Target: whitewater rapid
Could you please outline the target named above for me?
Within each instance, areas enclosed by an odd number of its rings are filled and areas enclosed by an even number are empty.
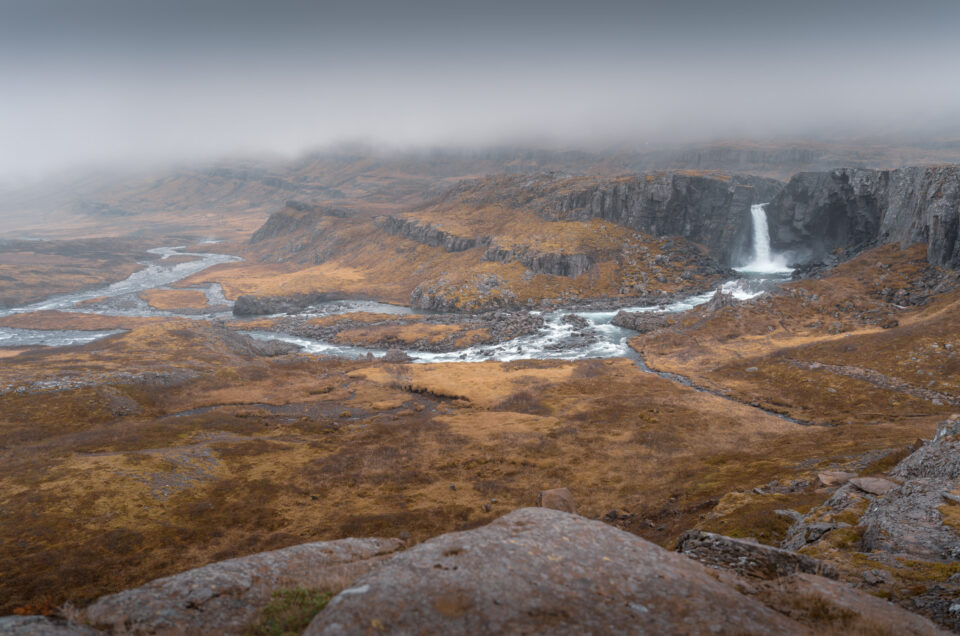
[[[0,310],[0,316],[46,310],[56,310],[114,316],[174,316],[194,319],[233,318],[229,302],[217,283],[200,289],[206,293],[211,308],[203,314],[162,311],[151,307],[138,296],[145,290],[164,288],[214,265],[239,261],[239,257],[222,254],[185,252],[183,247],[159,247],[148,251],[161,257],[126,279],[95,290],[62,295],[19,308]],[[407,351],[413,360],[420,363],[487,360],[608,358],[634,355],[627,342],[636,332],[611,324],[617,311],[583,311],[572,308],[541,313],[545,326],[536,333],[497,344],[481,345],[444,353]],[[754,206],[755,260],[740,270],[744,276],[716,288],[741,300],[754,298],[785,278],[791,270],[777,266],[777,261],[770,256],[765,214],[761,206]],[[121,332],[117,330],[99,331],[40,330],[0,327],[0,347],[79,345]],[[277,332],[246,331],[255,339],[280,340],[297,345],[306,353],[356,358],[370,354],[383,355],[385,350],[341,345]],[[333,301],[308,309],[304,314],[310,317],[361,311],[402,314],[415,313],[409,308],[368,301]],[[679,313],[709,301],[716,289],[665,305],[623,307],[627,312]],[[563,319],[571,313],[586,320],[587,327],[576,327]],[[179,263],[164,262],[175,256],[190,256],[196,260]]]
[[[453,362],[508,361],[523,359],[557,359],[570,360],[588,358],[631,357],[633,353],[626,341],[637,333],[610,323],[619,310],[605,311],[582,311],[573,309],[547,312],[530,312],[544,316],[544,327],[536,333],[495,344],[475,346],[455,351],[439,353],[418,351],[406,351],[415,363]],[[316,354],[355,358],[372,354],[377,356],[385,354],[385,350],[344,345],[276,332],[246,331],[248,335],[261,340],[278,340],[299,346],[303,352]],[[740,300],[754,298],[768,289],[774,281],[768,278],[753,277],[726,282],[718,288]],[[626,312],[679,313],[709,301],[717,290],[713,290],[665,305],[622,307]],[[578,328],[562,319],[571,314],[584,318],[588,324],[585,328]],[[319,308],[325,316],[335,313]]]

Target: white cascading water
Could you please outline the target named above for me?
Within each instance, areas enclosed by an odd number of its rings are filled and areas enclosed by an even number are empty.
[[[752,261],[746,265],[736,269],[741,272],[764,273],[783,273],[792,272],[791,268],[787,267],[782,258],[771,257],[769,230],[765,208],[766,204],[756,204],[751,206],[751,210],[753,229],[753,240],[754,256]]]

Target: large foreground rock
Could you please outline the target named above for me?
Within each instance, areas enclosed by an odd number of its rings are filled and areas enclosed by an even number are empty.
[[[70,622],[63,619],[52,618],[36,615],[10,616],[0,617],[0,635],[7,636],[95,636],[103,633],[89,627]]]
[[[86,610],[87,622],[97,628],[128,634],[241,634],[255,621],[275,590],[292,587],[337,589],[365,573],[386,555],[401,549],[404,543],[397,539],[346,539],[338,541],[311,543],[216,563],[153,581],[141,587],[101,598]]]
[[[461,634],[494,633],[644,633],[657,634],[680,633],[805,633],[803,628],[774,611],[718,582],[700,564],[605,524],[555,510],[532,508],[517,510],[484,527],[470,531],[441,535],[394,557],[336,596],[308,627],[306,634],[351,634],[367,632]]]

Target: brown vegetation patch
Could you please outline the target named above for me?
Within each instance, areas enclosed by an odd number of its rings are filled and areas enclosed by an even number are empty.
[[[818,465],[841,464],[850,456],[903,445],[933,430],[923,419],[829,428],[797,426],[745,406],[643,372],[627,359],[393,365],[300,356],[261,359],[233,348],[230,331],[187,321],[166,321],[83,347],[21,354],[0,367],[0,381],[50,378],[72,373],[95,381],[69,390],[0,394],[0,509],[11,512],[0,516],[0,611],[76,602],[219,559],[305,542],[355,535],[409,535],[413,541],[480,524],[514,508],[531,504],[542,488],[566,486],[575,494],[580,512],[596,519],[618,509],[618,525],[664,544],[703,521],[722,532],[774,542],[784,529],[768,515],[774,506],[803,509],[823,494],[734,496],[770,482],[812,479]],[[173,381],[132,379],[120,373],[172,373]]]
[[[173,311],[186,309],[201,310],[208,308],[207,298],[203,291],[186,289],[180,290],[151,289],[141,293],[140,297],[155,309],[166,311]]]

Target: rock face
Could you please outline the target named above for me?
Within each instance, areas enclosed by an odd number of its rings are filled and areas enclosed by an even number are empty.
[[[465,237],[455,235],[428,224],[420,224],[414,220],[401,217],[386,216],[379,219],[377,223],[379,227],[391,234],[402,236],[423,244],[442,248],[449,252],[459,252],[488,244],[489,238]]]
[[[916,558],[945,561],[960,560],[960,534],[951,526],[944,524],[939,507],[951,501],[945,495],[958,488],[960,476],[960,421],[950,421],[940,425],[937,436],[899,463],[891,472],[892,477],[903,482],[875,499],[861,519],[859,524],[865,527],[862,542],[864,550],[908,554]]]
[[[748,252],[752,228],[750,205],[771,201],[784,185],[776,180],[758,177],[735,175],[726,180],[714,177],[675,173],[642,175],[612,180],[559,197],[540,213],[551,218],[583,220],[593,218],[606,219],[634,229],[658,236],[679,235],[706,246],[720,262],[729,264]]]
[[[559,276],[575,277],[585,273],[592,267],[597,260],[598,255],[586,253],[559,253],[541,252],[527,248],[518,250],[500,248],[491,246],[484,252],[483,260],[504,263],[519,261],[530,271],[536,274],[545,274]]]
[[[800,572],[834,578],[838,576],[835,568],[829,564],[794,552],[769,546],[697,530],[692,530],[683,534],[679,540],[677,551],[707,565],[732,570],[741,575],[767,579],[787,576]]]
[[[345,539],[339,541],[311,543],[217,563],[153,581],[141,587],[101,598],[86,610],[86,621],[96,628],[131,634],[241,634],[255,621],[260,611],[269,601],[274,590],[294,586],[321,588],[350,581],[366,572],[385,556],[402,548],[403,542],[397,539]]]
[[[603,523],[552,510],[535,508],[517,510],[480,529],[438,536],[391,559],[336,596],[308,627],[305,634],[350,634],[379,629],[389,633],[547,633],[564,634],[603,633],[802,633],[800,626],[712,578],[700,564]]]
[[[931,262],[953,268],[960,266],[960,166],[903,167],[895,170],[842,169],[825,172],[809,172],[797,174],[766,208],[771,234],[771,246],[775,251],[792,251],[798,260],[817,261],[836,249],[867,246],[874,243],[899,242],[902,246],[920,242],[928,245],[928,257]]]
[[[811,511],[789,529],[782,547],[795,550],[816,543],[837,529],[850,526],[837,520],[859,518],[857,531],[862,532],[858,550],[875,562],[897,565],[904,559],[944,566],[960,560],[960,533],[943,518],[949,507],[960,506],[960,497],[954,494],[960,486],[960,420],[941,422],[937,435],[899,463],[889,474],[898,483],[882,479],[890,487],[865,489],[855,485],[857,478],[843,484],[825,503]],[[940,624],[956,631],[960,629],[960,608],[956,600],[960,597],[960,576],[916,590],[917,581],[909,580],[911,609],[919,610]],[[865,573],[864,578],[869,584],[881,583],[884,570]]]

